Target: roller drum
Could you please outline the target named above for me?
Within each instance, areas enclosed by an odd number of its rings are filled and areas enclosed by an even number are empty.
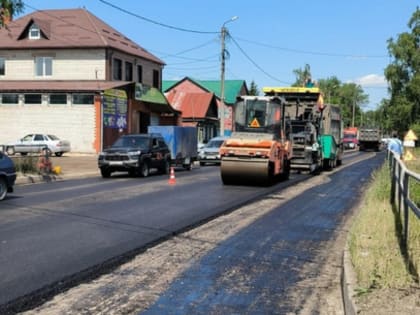
[[[222,158],[220,169],[221,169],[221,176],[222,180],[225,185],[268,185],[272,184],[273,178],[273,169],[269,160],[265,159],[258,159],[228,158]]]

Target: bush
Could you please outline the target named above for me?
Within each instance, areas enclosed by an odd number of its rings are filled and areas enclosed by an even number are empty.
[[[38,156],[20,156],[18,157],[11,157],[15,165],[16,171],[24,174],[29,173],[37,173],[38,171],[37,164],[38,160]]]

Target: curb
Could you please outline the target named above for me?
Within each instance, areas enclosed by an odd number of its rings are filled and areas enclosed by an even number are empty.
[[[358,314],[358,310],[353,297],[355,291],[356,277],[350,257],[350,253],[347,241],[345,247],[343,254],[343,263],[341,279],[342,295],[343,298],[344,314],[349,315],[354,315]]]
[[[17,179],[16,177],[15,185],[23,185],[40,183],[44,183],[74,179],[80,179],[90,177],[94,177],[99,176],[101,175],[97,172],[88,172],[84,173],[80,173],[69,175],[60,174],[58,175],[50,174],[52,175],[29,174],[18,174]]]

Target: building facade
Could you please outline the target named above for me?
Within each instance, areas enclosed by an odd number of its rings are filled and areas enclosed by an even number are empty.
[[[0,29],[0,145],[14,141],[28,133],[49,133],[70,141],[74,152],[97,153],[114,142],[121,134],[144,132],[150,124],[177,124],[179,113],[170,106],[161,92],[163,61],[153,55],[114,29],[85,9],[71,9],[67,10],[45,10],[32,13],[9,23],[7,27]]]

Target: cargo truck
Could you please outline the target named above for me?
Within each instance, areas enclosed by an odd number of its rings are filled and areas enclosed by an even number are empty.
[[[370,150],[379,151],[382,137],[380,129],[378,128],[373,127],[373,128],[362,127],[359,131],[359,150],[361,151]]]

